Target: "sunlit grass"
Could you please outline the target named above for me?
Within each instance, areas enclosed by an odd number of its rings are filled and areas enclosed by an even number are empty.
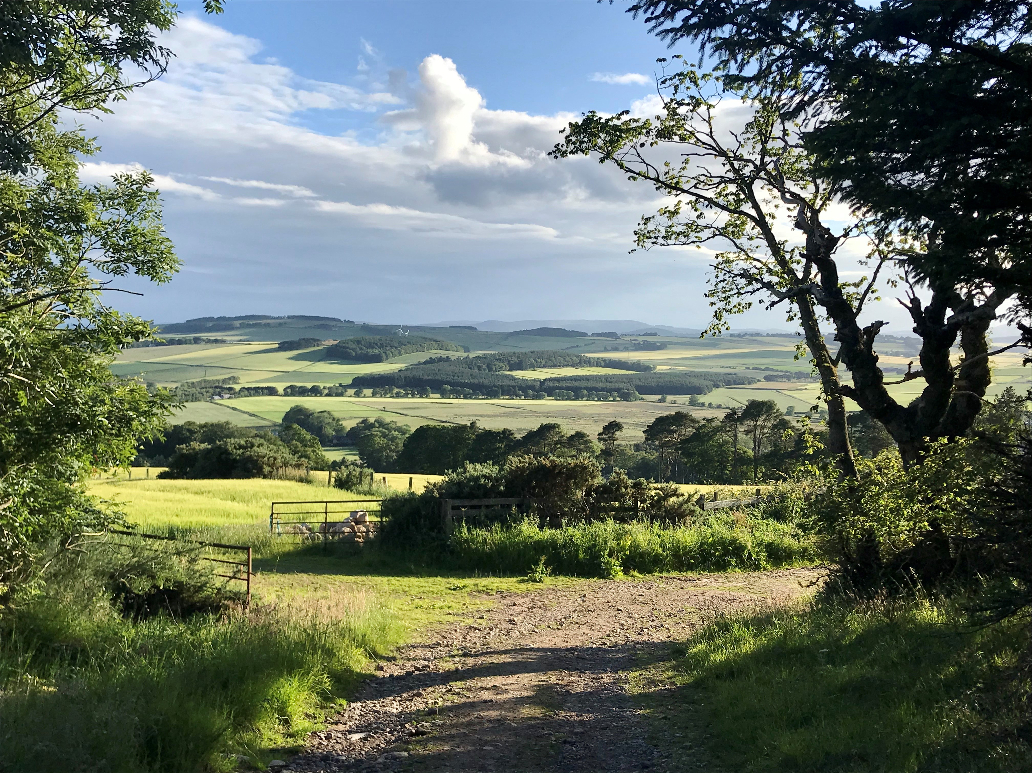
[[[946,771],[1015,771],[1032,769],[1032,748],[1028,740],[1027,702],[1031,693],[1028,678],[1015,668],[1028,642],[1027,622],[1016,621],[977,629],[968,627],[956,606],[921,603],[886,606],[825,605],[734,616],[718,620],[683,645],[673,661],[644,670],[635,681],[643,700],[667,732],[683,729],[696,737],[708,733],[710,758],[726,769],[746,772],[821,771],[832,773]],[[669,689],[654,692],[656,684]]]

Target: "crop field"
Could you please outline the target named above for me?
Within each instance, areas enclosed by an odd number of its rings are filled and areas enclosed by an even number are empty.
[[[164,386],[170,386],[190,380],[236,376],[241,384],[251,385],[318,384],[348,384],[355,376],[396,370],[429,357],[454,353],[433,351],[404,355],[386,363],[348,363],[325,360],[325,349],[311,349],[296,351],[281,351],[271,342],[231,343],[233,344],[185,345],[131,349],[123,353],[111,369],[118,376],[137,376]]]
[[[659,414],[685,409],[704,417],[754,399],[774,400],[782,410],[792,407],[799,413],[819,403],[819,389],[807,358],[796,359],[797,337],[765,335],[706,338],[640,337],[616,341],[598,338],[554,338],[449,329],[426,332],[470,347],[473,352],[561,349],[621,360],[649,362],[661,372],[684,370],[742,373],[758,379],[753,385],[718,388],[700,398],[714,408],[687,408],[687,397],[672,396],[670,401],[659,405],[653,397],[638,403],[488,400],[256,397],[235,399],[220,403],[189,403],[176,414],[175,421],[227,421],[242,426],[258,427],[275,425],[292,405],[302,404],[314,410],[329,410],[350,426],[364,418],[386,417],[414,428],[427,423],[468,423],[475,420],[485,427],[526,431],[546,421],[558,421],[570,430],[582,430],[594,435],[605,422],[615,419],[626,425],[628,441],[641,440],[640,431]],[[422,352],[398,357],[386,363],[362,364],[325,361],[323,348],[280,352],[273,341],[243,340],[261,335],[271,337],[269,327],[225,333],[235,342],[223,344],[196,344],[126,350],[112,368],[121,376],[135,375],[169,386],[191,379],[237,376],[240,385],[348,385],[355,376],[397,370],[409,364],[450,352]],[[1020,354],[1006,353],[995,358],[994,382],[988,394],[995,396],[1011,385],[1021,392],[1032,386],[1032,373],[1021,365]],[[887,341],[880,357],[889,380],[899,380],[916,355],[911,341]],[[619,368],[565,368],[512,371],[513,376],[529,378],[620,373]],[[324,338],[333,336],[322,329],[275,327],[276,339],[307,336]],[[916,380],[888,387],[897,399],[908,401],[918,394],[924,382]],[[657,351],[604,351],[616,347],[646,344],[667,346]],[[772,372],[791,373],[791,380],[764,381]]]
[[[137,469],[131,481],[124,473],[90,482],[89,491],[123,512],[129,521],[143,528],[186,527],[267,526],[271,502],[346,500],[353,496],[347,492],[327,487],[327,473],[312,472],[313,483],[259,479],[215,480],[164,480],[141,478],[143,472]],[[413,478],[413,489],[420,492],[428,482],[438,480],[440,476],[424,475],[378,474],[377,480],[396,490],[407,490],[409,478]]]

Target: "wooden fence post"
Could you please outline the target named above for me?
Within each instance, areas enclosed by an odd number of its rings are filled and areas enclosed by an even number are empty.
[[[247,546],[247,567],[246,590],[245,608],[249,608],[251,597],[251,584],[253,560],[253,550],[252,546]]]
[[[408,488],[410,491],[413,490],[413,477],[410,476],[408,482]]]
[[[706,498],[705,494],[700,494],[697,500],[696,504],[701,510],[705,511],[706,507]]]

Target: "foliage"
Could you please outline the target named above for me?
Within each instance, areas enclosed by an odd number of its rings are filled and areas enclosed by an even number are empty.
[[[298,339],[279,341],[276,348],[281,351],[294,351],[312,348],[322,345],[322,339],[307,337],[303,337]]]
[[[872,418],[867,412],[861,411],[848,414],[847,423],[852,447],[858,454],[872,459],[883,451],[893,448],[895,442],[882,424]]]
[[[357,448],[363,465],[381,472],[391,472],[395,470],[395,462],[402,450],[405,440],[411,433],[408,427],[387,419],[377,418],[372,420],[362,419],[346,432],[346,440]]]
[[[45,582],[41,592],[22,591],[0,613],[0,764],[6,769],[58,773],[70,770],[103,770],[115,773],[191,773],[198,770],[227,771],[237,768],[236,755],[249,756],[252,766],[263,767],[271,759],[269,750],[300,743],[318,724],[323,706],[351,687],[371,656],[383,654],[399,639],[399,628],[385,613],[367,604],[338,615],[317,615],[313,609],[259,607],[250,613],[194,614],[185,618],[161,614],[139,622],[125,615],[111,592],[112,577],[122,572],[127,560],[91,550],[81,557],[79,571],[62,573],[62,581]]]
[[[239,377],[235,376],[213,379],[202,379],[183,382],[177,385],[173,391],[174,398],[180,402],[196,402],[210,400],[217,395],[232,395],[236,393],[236,387],[230,386],[239,382]]]
[[[107,102],[123,98],[135,86],[133,74],[145,80],[162,74],[172,53],[157,44],[157,33],[168,30],[175,20],[175,6],[161,0],[136,0],[129,2],[105,0],[71,3],[55,3],[42,0],[21,0],[3,5],[0,23],[5,32],[0,48],[0,174],[25,174],[38,161],[39,141],[34,132],[40,121],[50,121],[59,110],[85,113],[108,110]]]
[[[41,544],[97,527],[105,520],[83,493],[82,481],[95,466],[127,466],[135,454],[136,439],[153,435],[170,412],[171,399],[165,391],[150,395],[142,383],[115,379],[107,367],[121,349],[152,334],[146,321],[114,312],[100,298],[110,278],[134,274],[159,283],[167,281],[179,265],[163,232],[158,198],[147,173],[116,175],[111,186],[80,186],[76,154],[90,154],[96,149],[77,132],[59,132],[52,117],[36,124],[31,142],[36,149],[32,175],[0,174],[0,482],[0,582],[28,565]]]
[[[465,464],[491,463],[501,465],[509,458],[516,455],[545,456],[578,456],[594,458],[599,449],[585,432],[566,433],[558,423],[547,422],[519,437],[509,429],[496,430],[482,429],[475,421],[467,425],[422,425],[406,438],[395,463],[398,470],[428,474],[444,474],[459,469]]]
[[[227,478],[267,478],[308,479],[308,469],[306,460],[294,454],[287,444],[270,434],[266,433],[239,438],[234,438],[208,443],[195,442],[179,446],[169,460],[167,469],[159,474],[158,478],[182,479]]]
[[[857,481],[828,476],[826,492],[813,500],[815,528],[827,539],[826,552],[833,557],[837,567],[836,581],[848,592],[864,596],[886,592],[896,593],[969,584],[992,569],[987,556],[974,548],[975,529],[970,514],[992,508],[989,487],[998,474],[995,464],[975,441],[960,439],[954,442],[938,441],[930,445],[922,464],[906,468],[897,452],[888,450],[871,460],[859,459]]]
[[[477,434],[481,431],[474,421],[468,425],[437,425],[427,424],[419,427],[405,439],[402,449],[397,458],[397,466],[399,470],[431,474],[443,474],[450,470],[457,469],[467,460],[470,448]]]
[[[857,2],[738,2],[715,5],[699,0],[671,3],[660,0],[644,0],[633,5],[669,43],[686,38],[701,42],[732,81],[762,90],[774,79],[799,76],[799,87],[786,107],[796,113],[807,109],[822,117],[803,134],[806,147],[850,204],[869,209],[884,224],[900,227],[925,243],[927,250],[907,257],[921,277],[950,286],[981,288],[985,296],[1019,293],[1015,314],[1032,309],[1029,257],[1032,235],[1028,189],[1032,159],[1027,116],[1032,108],[1029,68],[1032,64],[1032,27],[1028,6],[1020,2],[967,3],[890,1],[873,5]]]
[[[347,361],[373,363],[382,362],[407,354],[428,351],[463,351],[461,346],[447,342],[420,336],[361,336],[342,340],[326,349],[327,358]]]
[[[166,466],[169,459],[179,446],[191,443],[200,443],[209,444],[232,438],[248,437],[254,435],[254,431],[226,422],[206,422],[200,423],[189,421],[165,427],[159,435],[143,441],[138,448],[137,463],[141,465],[148,464],[152,466]]]
[[[283,426],[295,425],[317,437],[322,445],[328,446],[339,445],[345,441],[346,431],[341,421],[328,411],[314,411],[302,405],[294,405],[284,415],[282,421]]]
[[[300,459],[309,469],[330,470],[330,461],[323,452],[319,438],[296,424],[284,426],[279,433],[278,438],[296,458]]]
[[[971,605],[980,618],[994,621],[1018,615],[1028,618],[1032,611],[1032,470],[1032,435],[1026,434],[1010,445],[997,441],[990,450],[1002,464],[1001,479],[988,490],[989,508],[974,511],[971,515],[976,536],[974,540],[979,550],[987,553],[994,570],[981,594]]]
[[[616,577],[624,574],[684,571],[714,571],[757,570],[798,564],[810,560],[813,554],[805,539],[793,527],[766,521],[737,521],[731,515],[680,526],[669,526],[639,521],[625,523],[603,520],[544,530],[533,520],[484,528],[459,527],[451,536],[448,543],[451,553],[463,568],[520,575],[545,570],[553,574],[594,577]]]
[[[1032,764],[1027,711],[1030,687],[1027,674],[1012,682],[1020,654],[1028,643],[1027,627],[1011,623],[973,630],[964,626],[964,613],[956,606],[917,602],[888,605],[823,604],[810,608],[761,611],[719,619],[685,642],[677,659],[661,673],[647,672],[648,678],[671,686],[648,701],[680,721],[704,721],[712,737],[707,749],[715,767],[758,773],[805,770],[851,773],[855,771],[967,771],[1016,773]]]
[[[342,459],[332,464],[333,474],[333,486],[338,489],[342,489],[357,494],[368,494],[373,495],[382,493],[380,489],[374,481],[374,471],[356,462],[346,459]]]

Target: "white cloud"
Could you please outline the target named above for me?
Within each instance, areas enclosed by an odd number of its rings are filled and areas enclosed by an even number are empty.
[[[305,187],[297,185],[287,185],[271,183],[257,180],[245,180],[221,177],[204,176],[201,179],[237,187],[261,189],[283,193],[295,197],[307,198],[316,196],[314,192]]]
[[[380,203],[357,205],[345,202],[318,201],[315,206],[320,212],[337,213],[360,218],[373,227],[390,230],[415,232],[423,234],[444,234],[469,238],[502,238],[525,237],[552,239],[560,236],[555,229],[535,224],[486,222],[445,213],[422,211]]]
[[[654,82],[652,78],[643,74],[637,73],[627,73],[621,74],[596,72],[589,78],[593,82],[597,82],[614,85],[647,85]]]

